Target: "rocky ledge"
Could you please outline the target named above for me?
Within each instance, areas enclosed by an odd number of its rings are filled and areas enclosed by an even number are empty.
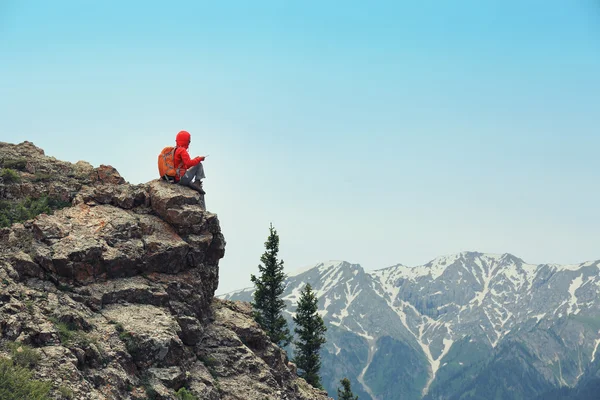
[[[84,162],[72,164],[53,159],[29,142],[16,145],[0,143],[0,205],[9,211],[43,198],[58,201],[65,207],[0,229],[0,357],[11,358],[11,349],[32,347],[36,357],[33,378],[52,382],[51,398],[96,399],[184,399],[182,393],[200,399],[272,399],[327,399],[326,393],[312,388],[295,375],[294,365],[288,362],[285,352],[273,344],[253,320],[248,304],[220,301],[213,297],[218,285],[218,262],[224,256],[225,242],[216,215],[206,211],[203,197],[191,189],[158,181],[131,186],[110,166],[95,168]]]

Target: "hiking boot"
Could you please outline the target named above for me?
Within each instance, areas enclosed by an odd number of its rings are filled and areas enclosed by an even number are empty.
[[[200,193],[202,195],[206,194],[202,187],[202,182],[198,181],[195,181],[189,184],[189,186],[193,189]]]

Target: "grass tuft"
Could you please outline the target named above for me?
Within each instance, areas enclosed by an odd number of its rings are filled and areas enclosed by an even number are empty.
[[[36,350],[29,346],[21,343],[12,342],[8,342],[5,346],[9,352],[14,365],[25,368],[35,368],[39,362],[41,358],[40,354]]]
[[[69,388],[65,386],[60,386],[58,389],[58,391],[61,395],[63,399],[65,399],[72,400],[74,397],[74,391]]]
[[[178,400],[199,400],[196,396],[192,394],[189,390],[184,387],[182,387],[176,392],[176,396]]]

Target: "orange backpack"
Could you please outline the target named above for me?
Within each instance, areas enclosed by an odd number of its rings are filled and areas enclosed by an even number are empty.
[[[158,157],[158,166],[160,177],[167,180],[172,181],[175,177],[179,179],[181,167],[182,169],[183,165],[181,162],[179,166],[175,167],[175,163],[174,158],[177,147],[169,146],[164,148],[161,152]]]

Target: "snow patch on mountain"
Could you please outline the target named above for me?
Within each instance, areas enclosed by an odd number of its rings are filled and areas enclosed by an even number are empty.
[[[431,279],[435,280],[441,276],[448,266],[453,264],[455,262],[461,257],[462,253],[458,254],[447,256],[438,257],[424,266],[416,267],[412,268],[418,271],[426,272],[423,276],[430,275]]]
[[[583,274],[580,274],[572,281],[569,287],[568,291],[570,296],[569,303],[569,307],[567,313],[570,314],[577,314],[580,310],[577,304],[577,299],[576,292],[581,286],[583,282]]]
[[[476,259],[475,264],[479,266],[481,272],[480,279],[480,283],[482,286],[482,291],[478,292],[471,302],[471,305],[481,306],[483,302],[489,291],[489,284],[493,276],[492,274],[493,272],[490,268],[485,272],[480,259]]]
[[[333,314],[333,317],[340,319],[338,322],[332,321],[331,323],[339,327],[343,322],[344,318],[346,318],[349,314],[348,310],[352,304],[352,303],[358,296],[362,290],[356,286],[352,289],[348,281],[345,285],[346,290],[345,293],[346,297],[345,306],[339,314]]]
[[[317,269],[320,274],[321,287],[316,292],[317,298],[327,293],[339,280],[344,271],[342,267],[344,266],[345,262],[338,262],[332,261],[328,263],[320,265]]]
[[[591,362],[593,363],[595,360],[597,351],[600,344],[600,338],[599,338],[595,340],[594,349],[592,353],[592,357]],[[599,330],[598,335],[600,335],[600,331]]]
[[[581,269],[584,265],[585,264],[568,264],[564,265],[554,264],[549,264],[549,266],[558,271],[577,271]]]
[[[341,348],[334,343],[333,344],[333,345],[335,349],[335,354],[336,356],[339,355],[340,351],[341,353]]]
[[[523,264],[519,266],[516,263],[512,262],[511,263],[503,267],[501,273],[514,284],[516,290],[520,290],[531,286],[537,274],[538,270],[538,266],[530,264]]]
[[[295,277],[314,269],[318,267],[319,271],[324,270],[332,267],[336,267],[344,263],[344,261],[338,260],[328,260],[330,261],[323,262],[316,264],[311,264],[311,265],[299,268],[290,273],[286,273],[288,277]]]
[[[301,295],[301,291],[305,285],[303,281],[299,286],[295,286],[290,294],[282,298],[286,300],[290,301],[293,306],[297,306],[298,301],[299,301]]]
[[[375,345],[373,341],[369,341],[369,346],[368,359],[365,366],[357,378],[358,381],[373,400],[378,400],[378,397],[374,393],[371,388],[367,385],[364,379],[364,375],[370,366],[373,360],[375,354],[377,350]]]

